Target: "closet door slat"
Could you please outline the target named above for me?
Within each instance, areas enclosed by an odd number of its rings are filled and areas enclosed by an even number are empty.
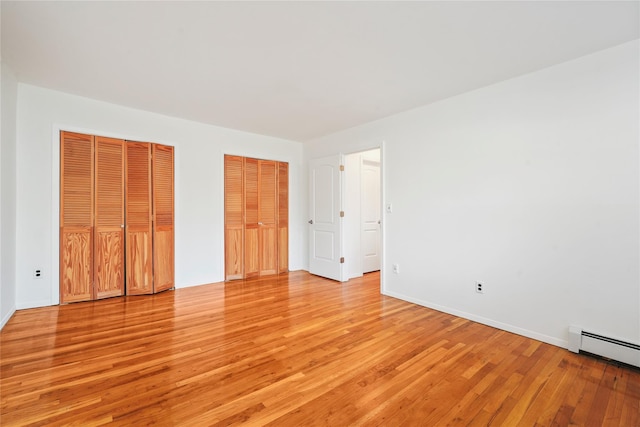
[[[259,244],[259,185],[258,181],[259,173],[259,160],[250,158],[244,158],[244,165],[245,173],[244,178],[245,200],[245,238],[244,245],[245,249],[244,256],[244,266],[245,278],[254,277],[260,275]]]
[[[244,193],[243,180],[244,174],[243,157],[237,156],[225,155],[224,162],[225,220],[225,280],[242,279],[244,274]]]
[[[105,298],[124,294],[124,149],[124,140],[95,136],[95,178],[94,264],[95,298]]]
[[[289,184],[288,175],[288,163],[279,161],[278,166],[278,249],[278,272],[283,273],[288,271],[288,188]]]
[[[149,143],[127,141],[126,146],[126,269],[126,286],[128,295],[149,294],[153,293],[153,273],[152,218],[151,179],[151,144]]]
[[[94,136],[68,132],[61,132],[60,202],[60,302],[64,303],[88,300],[93,298],[93,222],[94,174],[93,163],[94,151]]]
[[[154,221],[153,249],[154,255],[153,267],[154,275],[154,292],[158,292],[175,287],[174,277],[174,147],[156,144],[152,144],[152,152],[153,217]]]
[[[260,160],[259,163],[258,192],[259,232],[258,236],[259,244],[259,275],[265,275],[277,274],[278,270],[277,243],[277,167],[276,161]]]

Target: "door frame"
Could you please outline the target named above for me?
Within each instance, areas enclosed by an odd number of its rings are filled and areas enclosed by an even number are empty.
[[[359,156],[360,178],[359,176],[360,210],[359,226],[360,234],[360,248],[359,255],[362,268],[362,274],[366,274],[365,262],[364,255],[365,250],[363,238],[366,234],[364,230],[364,215],[365,197],[363,173],[366,166],[373,167],[377,170],[378,186],[376,194],[378,198],[377,215],[377,227],[377,269],[370,270],[367,272],[380,271],[381,261],[380,257],[382,213],[380,200],[381,198],[381,176],[379,154],[380,156],[380,151],[378,149],[378,160],[374,161],[366,159],[362,156]]]
[[[380,142],[369,145],[364,145],[353,151],[335,153],[332,155],[340,154],[344,156],[359,153],[376,149],[380,149],[380,209],[381,213],[380,236],[380,293],[386,294],[386,238],[386,222],[388,219],[388,214],[384,208],[387,199],[386,194],[386,140],[380,140]],[[331,154],[327,153],[323,153],[323,155],[307,158],[307,176],[309,175],[310,161],[314,159],[330,156]],[[344,207],[344,180],[342,180],[341,189],[341,202]],[[309,206],[311,194],[307,194],[307,206]],[[311,254],[307,254],[307,263],[309,262]],[[344,241],[339,244],[344,250]],[[346,268],[343,267],[343,276],[344,278]],[[344,240],[344,231],[340,237]],[[307,233],[307,241],[310,241],[310,237]]]

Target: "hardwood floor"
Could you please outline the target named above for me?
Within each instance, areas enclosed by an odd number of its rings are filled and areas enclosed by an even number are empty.
[[[1,332],[1,425],[97,425],[112,423],[119,425],[231,425],[236,424],[286,426],[315,425],[346,426],[373,425],[396,426],[403,425],[442,426],[446,425],[545,426],[557,425],[640,426],[640,371],[612,364],[379,294],[379,277],[377,272],[341,285],[299,271],[270,278],[206,285],[146,296],[127,297],[17,312]]]

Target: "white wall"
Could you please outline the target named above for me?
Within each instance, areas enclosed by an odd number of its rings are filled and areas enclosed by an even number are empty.
[[[224,281],[223,200],[223,155],[227,153],[290,162],[290,270],[303,268],[302,221],[300,209],[306,189],[301,187],[302,161],[302,145],[296,142],[241,132],[145,112],[23,84],[18,84],[17,155],[17,308],[42,306],[58,303],[59,209],[59,130],[63,129],[141,141],[157,142],[175,146],[175,256],[176,288]],[[43,279],[33,279],[31,271],[36,268],[43,268]]]
[[[639,81],[639,41],[634,41],[594,54],[316,140],[305,144],[305,159],[360,150],[375,141],[384,141],[383,164],[385,202],[392,202],[394,211],[383,218],[385,241],[384,289],[387,294],[565,347],[570,323],[588,330],[640,343]],[[484,283],[485,293],[480,295],[473,290],[475,281]],[[390,267],[394,262],[400,265],[400,275],[393,275]]]
[[[16,131],[17,81],[11,70],[6,64],[2,63],[0,73],[1,85],[0,89],[1,107],[0,121],[1,125],[0,140],[0,288],[0,328],[6,323],[15,311],[16,305],[16,282],[15,278],[16,264]]]

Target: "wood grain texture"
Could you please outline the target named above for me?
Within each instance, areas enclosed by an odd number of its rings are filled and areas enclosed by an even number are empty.
[[[153,284],[154,292],[159,292],[175,287],[174,259],[174,147],[156,144],[152,144],[152,171],[153,227]]]
[[[278,242],[277,246],[278,260],[278,273],[284,273],[288,271],[288,208],[288,189],[289,185],[288,170],[288,163],[279,161],[278,166]]]
[[[94,273],[95,289],[95,298],[103,298],[124,295],[124,243],[123,239],[124,235],[122,228],[118,226],[110,229],[102,226],[102,232],[95,231]]]
[[[60,289],[61,303],[84,301],[92,299],[93,279],[93,270],[92,266],[93,252],[92,227],[66,227],[62,229],[60,239]]]
[[[230,280],[276,274],[288,271],[288,163],[226,155],[224,159],[225,171],[225,280]]]
[[[258,224],[254,225],[246,225],[244,232],[244,278],[250,278],[258,276],[260,272],[259,247],[259,235]]]
[[[224,162],[225,210],[225,224],[232,226],[242,225],[244,221],[244,198],[243,185],[244,169],[243,165],[244,161],[243,157],[238,156],[224,155]]]
[[[243,279],[244,275],[244,209],[244,158],[240,156],[224,155],[224,181],[225,203],[224,207],[225,213],[225,280]]]
[[[127,239],[126,243],[127,247],[126,253],[127,263],[127,272],[126,291],[128,295],[132,295],[149,294],[153,292],[152,250],[152,237],[151,230],[135,231],[135,227],[129,227],[127,233]]]
[[[148,296],[126,297],[60,306],[18,311],[0,333],[0,414],[3,426],[30,425],[162,425],[225,426],[229,425],[430,426],[638,426],[640,422],[640,371],[609,363],[379,294],[378,272],[341,284],[299,272],[282,275],[188,288]]]
[[[126,294],[131,295],[149,294],[153,292],[153,246],[151,180],[151,143],[126,141],[126,162],[125,166],[126,186]]]
[[[244,215],[244,222],[246,226],[257,226],[259,219],[259,159],[245,158],[244,161],[244,206],[245,210]]]
[[[244,274],[243,263],[243,257],[244,227],[241,225],[225,225],[225,280],[229,280],[242,279]]]
[[[95,220],[94,224],[97,228],[106,227],[120,226],[124,225],[124,140],[95,136]]]
[[[278,229],[278,267],[279,273],[284,273],[288,272],[288,227],[284,226],[280,226]]]
[[[276,224],[277,218],[277,170],[277,165],[275,161],[261,160],[259,162],[258,191],[258,221],[266,225],[272,225]]]
[[[157,144],[152,144],[152,171],[153,199],[155,226],[169,226],[173,227],[174,223],[174,152],[173,147]]]
[[[277,235],[278,217],[278,197],[277,175],[278,169],[277,162],[268,160],[259,160],[258,191],[258,215],[259,221],[258,240],[259,276],[278,274],[278,239]]]
[[[144,143],[127,141],[126,146],[126,157],[125,172],[126,180],[126,216],[127,226],[132,227],[139,227],[150,231],[151,227],[152,200],[151,199],[151,143]]]
[[[154,292],[161,292],[174,287],[174,236],[173,227],[156,227],[153,245],[154,256],[153,271]]]
[[[275,224],[264,224],[259,227],[259,244],[260,248],[259,253],[259,268],[261,276],[277,274],[278,272],[278,253],[277,249],[278,239],[278,231]]]
[[[94,298],[103,298],[124,295],[124,235],[123,231],[125,210],[124,201],[124,165],[125,161],[124,140],[95,136],[95,181],[94,261]]]
[[[94,136],[68,132],[60,132],[60,166],[60,303],[74,302],[92,299],[94,295],[93,274],[93,263],[94,189]]]
[[[60,137],[61,144],[60,193],[60,219],[61,227],[70,226],[79,226],[88,227],[93,226],[93,205],[94,171],[93,167],[94,147],[94,136],[67,132],[61,132]]]

